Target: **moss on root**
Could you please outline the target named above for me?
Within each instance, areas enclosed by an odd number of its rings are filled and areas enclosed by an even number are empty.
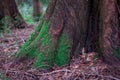
[[[120,49],[116,49],[116,55],[119,59],[120,57]]]
[[[39,25],[35,30],[35,32],[33,32],[27,41],[20,50],[16,56],[16,57],[20,57],[27,56],[30,58],[30,57],[34,57],[36,60],[36,62],[32,65],[36,68],[42,68],[46,69],[51,68],[54,64],[58,64],[56,65],[60,66],[64,65],[69,64],[70,60],[70,51],[69,40],[67,36],[68,35],[62,34],[58,41],[56,45],[57,45],[57,49],[56,46],[52,46],[53,42],[54,44],[54,39],[49,36],[51,35],[47,32],[49,32],[49,27],[48,29],[50,22],[48,22],[44,20],[44,23],[43,21],[41,28]]]
[[[40,25],[38,25],[35,29],[35,30],[30,36],[20,50],[16,56],[17,57],[22,57],[26,55],[29,55],[31,52],[33,54],[36,50],[36,47],[37,43],[36,38],[40,37],[39,36],[39,33],[41,29],[41,27],[44,27],[44,23],[45,24],[47,23],[43,20]],[[32,56],[34,55],[30,55]]]
[[[50,39],[50,35],[48,33],[48,26],[50,25],[45,25],[47,26],[43,26],[40,33],[39,34],[39,38],[36,39],[36,41],[42,40],[40,41],[40,45],[37,47],[36,54],[37,54],[36,61],[34,64],[34,67],[37,68],[46,68],[44,69],[51,67],[52,67],[52,66],[54,62],[54,54],[52,53],[53,51],[52,47],[51,49],[52,40]]]
[[[69,64],[70,60],[70,48],[68,36],[64,34],[63,33],[59,39],[58,43],[58,47],[55,55],[55,63],[59,66],[65,65]]]
[[[13,21],[11,17],[9,16],[5,16],[4,18],[0,20],[1,31],[0,29],[0,31],[5,32],[10,30],[13,26],[12,20]]]

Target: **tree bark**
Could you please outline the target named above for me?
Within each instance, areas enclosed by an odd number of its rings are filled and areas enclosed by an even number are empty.
[[[42,9],[42,5],[39,0],[33,0],[33,17],[34,17],[36,21],[38,21],[41,15],[43,10]]]
[[[119,31],[118,14],[117,9],[115,4],[115,0],[88,0],[90,1],[84,0],[51,0],[48,6],[46,13],[43,18],[40,25],[35,29],[35,31],[30,37],[20,50],[17,55],[16,55],[18,59],[22,59],[21,57],[27,56],[31,57],[31,56],[35,58],[36,62],[34,64],[35,67],[40,68],[38,67],[45,68],[50,68],[54,65],[62,66],[65,65],[69,64],[70,62],[71,57],[77,54],[82,53],[82,48],[84,48],[89,52],[96,51],[101,52],[98,54],[102,56],[104,61],[110,64],[115,65],[119,65],[120,61],[117,56],[116,53],[116,49],[119,49],[118,44],[119,46]]]
[[[119,32],[120,30],[120,0],[117,0],[116,3],[117,10],[118,12],[119,24]],[[119,33],[119,49],[120,47],[120,31]]]
[[[23,28],[27,25],[26,24],[18,9],[16,4],[15,0],[11,0],[13,1],[9,0],[9,8],[10,16],[12,17],[14,25],[16,28]]]
[[[100,1],[98,0],[90,0],[89,3],[89,8],[90,6],[89,10],[88,14],[89,12],[89,24],[87,28],[87,32],[86,43],[85,48],[86,46],[86,52],[95,52],[99,50],[99,18],[100,8],[99,4],[100,6]]]
[[[19,28],[23,28],[27,25],[26,24],[24,20],[19,12],[19,11],[16,4],[15,0],[3,0],[5,1],[1,1],[2,6],[1,4],[0,8],[1,8],[0,12],[3,12],[1,13],[5,15],[0,19],[3,19],[7,17],[9,17],[10,21],[10,22],[7,23],[11,23],[14,25],[11,27]],[[7,21],[6,20],[6,22],[7,22]]]
[[[119,27],[118,14],[116,5],[115,0],[103,0],[101,1],[101,5],[100,20],[100,31],[101,29],[100,33],[101,31],[100,36],[100,46],[103,57],[103,58],[105,61],[106,62],[114,66],[116,66],[120,65],[120,60],[117,56],[116,53],[116,49],[120,48],[119,47]]]
[[[17,5],[19,5],[23,3],[29,1],[27,0],[18,0],[16,1]]]
[[[36,59],[35,66],[38,67],[43,67],[42,65],[44,65],[44,67],[52,67],[55,64],[59,66],[62,66],[70,63],[71,54],[72,55],[82,52],[80,51],[85,45],[86,33],[86,29],[88,25],[88,1],[84,0],[51,0],[49,4],[45,15],[42,22],[43,23],[42,26],[38,26],[39,28],[39,30],[35,31],[26,43],[27,44],[24,44],[22,49],[19,51],[17,56],[21,56],[23,57],[25,55],[34,55]]]
[[[4,6],[2,5],[4,5],[2,0],[0,0],[0,30],[4,29],[3,28],[2,26],[3,26],[2,20],[4,16]]]

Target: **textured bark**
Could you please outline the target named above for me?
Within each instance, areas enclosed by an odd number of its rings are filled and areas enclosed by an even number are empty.
[[[27,0],[16,0],[18,6],[19,5],[23,3],[29,1]]]
[[[50,11],[48,10],[49,11],[48,14],[45,15],[47,16],[51,15],[50,22],[51,20],[50,31],[50,32],[58,37],[62,34],[62,31],[60,30],[63,30],[63,33],[65,29],[65,33],[68,34],[69,38],[70,38],[72,43],[71,42],[72,49],[71,47],[73,55],[75,51],[76,54],[77,53],[81,53],[81,49],[85,46],[86,30],[86,29],[88,25],[88,3],[87,1],[79,0],[75,1],[69,0],[62,1],[56,0],[55,4],[56,2],[56,4],[53,5],[55,6],[50,6],[47,8],[51,8]]]
[[[33,0],[33,18],[34,16],[36,21],[37,20],[38,21],[42,13],[42,5],[39,0]]]
[[[4,5],[2,0],[0,0],[0,30],[2,30],[2,26],[3,26],[2,20],[4,16],[4,6],[2,5]]]
[[[108,63],[113,65],[114,66],[120,65],[120,59],[117,58],[115,50],[118,49],[119,41],[119,36],[118,32],[119,34],[119,30],[118,27],[119,29],[118,15],[117,8],[115,2],[115,0],[102,0],[101,2],[101,6],[100,21],[100,31],[101,29],[100,33],[101,31],[100,38],[100,43],[101,51],[105,61]]]
[[[99,18],[100,8],[99,3],[100,5],[100,0],[90,0],[89,3],[89,8],[90,6],[89,10],[88,14],[89,12],[89,24],[87,28],[87,32],[86,43],[86,51],[89,52],[95,52],[99,50]]]
[[[16,4],[15,0],[3,0],[5,1],[1,1],[2,6],[1,4],[0,8],[1,6],[1,10],[0,13],[1,11],[3,15],[4,12],[4,17],[2,17],[2,19],[6,17],[10,17],[11,19],[11,23],[15,25],[11,27],[19,28],[23,28],[27,25],[26,24],[24,20],[19,12],[19,11]]]
[[[46,13],[43,18],[42,22],[41,20],[41,25],[38,26],[35,31],[21,49],[18,53],[17,57],[22,56],[22,57],[30,55],[34,56],[36,59],[36,63],[34,64],[38,67],[43,67],[42,65],[46,66],[47,67],[52,67],[55,63],[59,66],[69,64],[71,56],[81,53],[82,53],[82,48],[85,48],[89,52],[96,51],[100,51],[99,55],[103,56],[104,61],[115,66],[115,65],[119,65],[120,60],[117,58],[115,50],[118,49],[119,41],[119,33],[118,14],[117,9],[115,4],[115,0],[65,0],[51,0],[48,6]]]
[[[24,0],[17,0],[17,5],[20,5],[23,1]]]
[[[23,47],[19,52],[18,54],[33,54],[31,53],[37,54],[38,57],[37,64],[36,63],[37,67],[39,63],[39,66],[43,65],[48,66],[46,65],[52,66],[54,63],[58,65],[59,66],[65,65],[70,63],[71,54],[72,55],[76,54],[74,53],[78,53],[82,52],[80,51],[85,45],[86,33],[86,29],[88,25],[88,1],[84,0],[51,0],[49,5],[48,6],[47,11],[44,17],[45,21],[50,23],[48,27],[42,25],[42,27],[40,31],[38,31],[37,30],[38,34],[34,41],[28,40],[31,41],[30,43],[23,46]],[[48,32],[44,35],[42,32],[44,27],[46,27],[47,30],[48,28]],[[45,43],[46,45],[43,44],[43,42],[48,39],[48,42]],[[45,59],[40,58],[42,59],[38,58],[41,56],[45,57],[43,58]],[[28,45],[26,46],[28,47],[24,47],[24,46]],[[52,56],[52,57],[49,56],[53,55]],[[48,62],[51,61],[53,62]],[[42,47],[42,43],[43,45]],[[36,35],[36,32],[35,33]],[[49,37],[46,37],[47,36]]]
[[[27,25],[26,24],[19,11],[16,4],[15,0],[10,1],[12,0],[10,0],[6,0],[9,1],[9,9],[10,15],[14,21],[15,22],[13,22],[15,27],[18,28],[23,28]]]
[[[120,0],[117,0],[116,3],[117,10],[118,12],[119,24],[119,49],[120,47]]]

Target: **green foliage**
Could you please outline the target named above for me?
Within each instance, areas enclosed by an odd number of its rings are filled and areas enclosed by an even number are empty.
[[[38,25],[40,26],[36,27],[35,32],[33,32],[27,41],[23,46],[18,53],[16,57],[20,57],[25,56],[27,55],[29,58],[32,57],[36,59],[35,63],[32,65],[36,68],[42,68],[46,69],[51,68],[54,64],[58,64],[56,65],[60,66],[64,65],[69,64],[70,60],[70,51],[69,40],[67,36],[68,35],[62,34],[58,41],[56,45],[59,46],[57,47],[54,45],[53,47],[54,42],[54,38],[52,38],[48,32],[49,32],[49,26],[50,22],[43,20],[42,24],[41,22],[42,25]]]
[[[27,53],[29,53],[29,49],[32,50],[31,53],[34,51],[32,49],[34,49],[35,50],[35,48],[30,49],[30,47],[29,46],[31,45],[32,41],[34,45],[35,42],[34,42],[34,40],[38,36],[38,33],[40,32],[42,26],[43,26],[44,20],[40,23],[40,25],[39,25],[35,28],[35,31],[30,35],[30,37],[27,39],[26,43],[22,47],[16,56],[16,57],[21,57],[27,54]],[[34,47],[32,46],[32,47]],[[35,45],[36,45],[36,44]],[[28,47],[29,47],[29,48]],[[24,54],[23,54],[24,53]]]
[[[13,20],[12,18],[12,22],[13,22],[15,26],[13,27],[17,26],[15,27],[19,27],[23,21],[21,17],[16,14],[13,15],[15,16]]]
[[[18,7],[18,8],[22,16],[26,22],[26,23],[31,24],[35,23],[34,22],[34,20],[32,16],[33,11],[33,7],[28,4],[24,3],[23,3],[19,6]]]
[[[32,1],[34,0],[22,0],[21,4],[19,5],[27,4],[28,5],[32,5]],[[16,0],[17,4],[19,1],[20,0]]]
[[[70,60],[70,49],[68,48],[70,48],[69,44],[69,40],[67,36],[68,35],[62,34],[58,42],[58,47],[56,53],[55,59],[55,63],[59,66],[66,65],[64,64],[69,64]]]
[[[9,33],[11,28],[13,27],[12,21],[13,21],[11,17],[8,16],[4,17],[0,22],[1,22],[1,26],[2,30],[1,28],[0,32],[8,32]]]
[[[52,40],[49,39],[50,37],[48,33],[48,30],[49,22],[43,21],[42,23],[42,27],[40,31],[38,30],[39,28],[39,26],[36,28],[34,33],[32,34],[31,35],[27,41],[23,46],[16,56],[17,57],[21,57],[25,55],[27,55],[29,57],[35,57],[36,59],[36,63],[35,61],[34,67],[39,68],[37,67],[42,67],[46,68],[47,66],[45,65],[49,65],[53,64],[52,60],[54,60],[50,58],[53,58],[53,54],[51,57],[50,50],[47,46],[50,45],[50,41]],[[46,50],[45,52],[43,48],[46,48]],[[45,56],[43,57],[41,59],[41,56]],[[38,33],[39,32],[38,36],[36,33]]]
[[[39,33],[38,36],[33,40],[35,41],[31,41],[33,42],[28,46],[29,47],[25,49],[28,50],[29,50],[29,55],[33,55],[31,56],[36,55],[36,50],[37,52],[36,48],[39,48],[37,47],[41,45],[41,41],[44,36],[49,35],[47,34],[48,32],[47,28],[48,29],[47,27],[49,26],[49,22],[44,21],[41,29],[38,33]],[[34,55],[33,53],[34,51]]]
[[[49,2],[50,0],[40,0],[40,1],[45,7]]]
[[[35,68],[41,68],[39,67],[44,68],[48,68],[52,66],[53,64],[54,56],[55,55],[50,52],[54,49],[49,48],[52,46],[50,46],[52,41],[51,39],[50,41],[50,35],[48,33],[48,29],[49,23],[47,22],[45,22],[42,27],[40,32],[38,36],[40,36],[36,38],[35,41],[38,42],[38,45],[40,41],[41,45],[36,47],[38,48],[36,51],[36,53],[38,53],[36,61],[34,65]]]
[[[116,55],[119,59],[120,57],[120,49],[116,49]]]
[[[5,76],[4,76],[2,72],[0,72],[0,80],[11,80],[11,79]]]
[[[26,22],[26,23],[31,24],[33,24],[37,18],[37,20],[40,20],[43,15],[44,14],[37,15],[39,16],[33,17],[32,13],[33,15],[33,5],[32,0],[28,0],[27,3],[24,2],[18,6],[18,8],[22,16]],[[49,0],[39,0],[42,2],[43,6],[43,10],[45,11],[48,3],[49,3]]]

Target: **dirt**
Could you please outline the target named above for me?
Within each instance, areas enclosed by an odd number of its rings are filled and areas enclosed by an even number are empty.
[[[48,70],[34,69],[32,66],[33,61],[34,63],[34,59],[23,60],[22,62],[13,63],[15,62],[14,56],[18,51],[22,45],[23,44],[24,44],[26,40],[29,36],[34,30],[34,26],[31,26],[24,29],[13,29],[12,28],[11,33],[4,33],[0,38],[0,80],[120,80],[120,68],[118,67],[116,68],[109,66],[102,61],[97,57],[95,57],[96,53],[94,52],[86,54],[86,56],[82,55],[80,55],[77,57],[73,57],[70,64],[71,65],[60,67],[55,66],[51,69]]]
[[[34,28],[32,25],[31,27],[29,27],[22,29],[13,29],[9,32],[11,33],[4,33],[0,34],[2,35],[0,38],[0,55],[3,55],[1,56],[6,55],[4,56],[8,55],[9,56],[17,52],[22,44],[25,42],[29,35],[33,32]]]

